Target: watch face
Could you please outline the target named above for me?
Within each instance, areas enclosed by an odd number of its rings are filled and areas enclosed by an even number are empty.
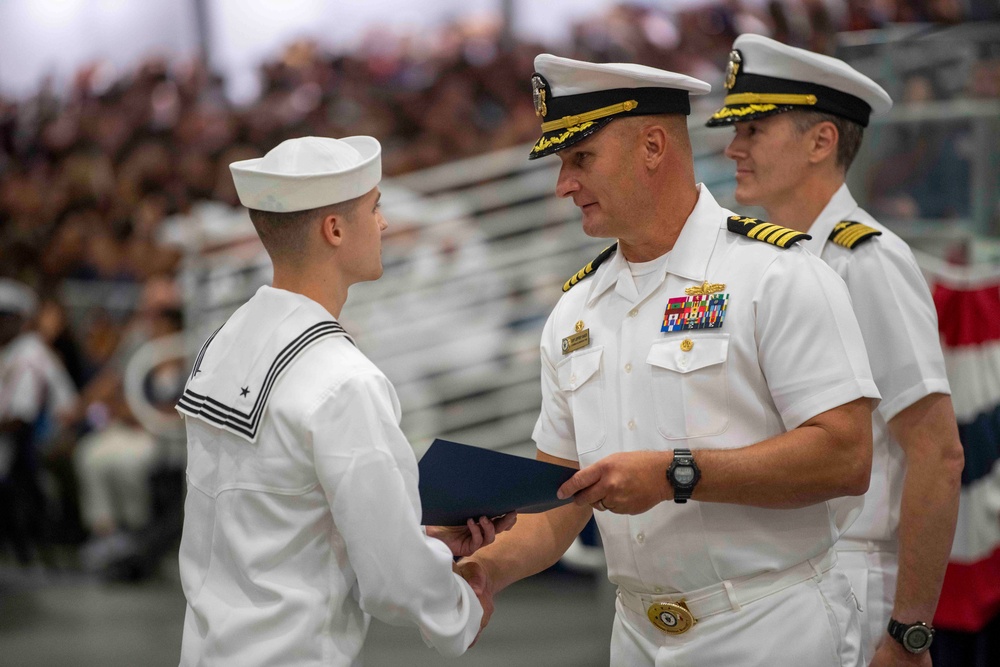
[[[693,482],[695,474],[693,468],[689,466],[679,466],[674,469],[673,476],[676,483],[685,486],[690,484]]]
[[[932,635],[931,631],[927,628],[919,625],[915,625],[906,630],[903,636],[903,643],[905,648],[914,653],[921,652],[927,649],[931,643]]]

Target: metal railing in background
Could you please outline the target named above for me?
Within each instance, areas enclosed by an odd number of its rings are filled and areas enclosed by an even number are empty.
[[[403,411],[403,429],[420,454],[435,436],[532,456],[531,432],[540,403],[538,343],[544,321],[561,294],[561,284],[608,243],[584,236],[575,206],[554,196],[559,160],[526,160],[530,146],[520,146],[383,181],[383,209],[390,226],[383,243],[385,274],[379,281],[353,286],[341,319],[361,347],[397,387]],[[892,114],[874,120],[850,176],[853,192],[865,208],[880,206],[877,177],[898,170],[892,156],[914,129],[940,123],[971,138],[960,146],[969,151],[958,163],[966,179],[948,191],[961,215],[933,216],[914,206],[905,215],[879,217],[922,251],[942,258],[949,248],[962,245],[985,249],[978,256],[1000,256],[999,247],[982,236],[994,230],[1000,176],[998,130],[1000,100],[956,100],[897,105]],[[256,238],[245,231],[208,250],[193,248],[185,261],[182,279],[185,293],[188,355],[261,285],[270,282],[271,267]],[[696,114],[690,124],[697,176],[723,205],[753,216],[763,214],[758,210],[735,205],[733,165],[722,153],[732,132],[704,128]]]
[[[895,108],[884,117],[874,116],[858,158],[848,175],[852,190],[861,205],[891,226],[915,230],[917,243],[923,230],[936,233],[945,227],[959,228],[971,238],[996,236],[1000,231],[1000,105],[996,83],[1000,78],[1000,24],[983,22],[950,26],[916,25],[895,26],[884,30],[838,34],[837,55],[881,84],[895,100]]]
[[[394,382],[403,408],[403,428],[419,453],[435,436],[532,456],[531,430],[537,417],[540,399],[538,344],[544,320],[561,293],[562,282],[603,248],[603,244],[582,234],[575,205],[553,197],[558,162],[526,160],[530,146],[520,146],[493,154],[465,160],[395,179],[388,187],[403,187],[417,197],[395,204],[390,200],[384,211],[390,225],[402,228],[400,242],[391,235],[386,241],[386,255],[400,260],[389,264],[381,281],[354,286],[342,318],[347,329],[358,332],[359,345]]]
[[[386,274],[377,282],[354,285],[341,319],[366,354],[390,377],[399,394],[404,416],[402,426],[419,454],[435,436],[528,455],[533,451],[530,435],[540,404],[538,344],[544,320],[561,294],[561,283],[607,244],[583,235],[575,206],[552,194],[558,162],[539,165],[523,161],[524,170],[512,172],[507,156],[526,154],[519,148],[491,161],[488,156],[385,183],[385,213],[391,228],[385,242]],[[271,275],[269,262],[253,238],[241,243],[190,256],[184,267],[189,354]],[[699,151],[698,173],[728,206],[732,185],[731,165],[718,151],[723,134],[692,129],[696,140],[703,135],[712,149]],[[925,238],[962,241],[967,234],[951,225],[922,233]]]

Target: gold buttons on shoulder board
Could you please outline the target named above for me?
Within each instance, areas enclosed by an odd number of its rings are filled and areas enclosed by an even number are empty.
[[[680,345],[681,351],[688,352],[692,350],[694,346],[694,342],[690,339],[683,339]]]
[[[692,628],[697,622],[687,607],[683,599],[675,603],[655,603],[649,606],[647,615],[651,623],[659,629],[668,634],[683,634]]]

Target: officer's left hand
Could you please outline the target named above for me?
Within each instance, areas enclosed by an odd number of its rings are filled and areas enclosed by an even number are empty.
[[[507,531],[515,524],[517,517],[516,512],[511,512],[493,520],[485,516],[480,517],[478,522],[470,518],[465,526],[426,526],[426,532],[428,536],[441,540],[450,548],[454,556],[463,557],[470,556],[480,548],[493,543],[497,534]]]
[[[578,472],[560,487],[557,494],[560,499],[572,496],[575,504],[590,505],[599,511],[607,510],[619,514],[641,514],[657,504],[672,497],[672,490],[667,482],[666,477],[670,454],[650,451],[613,454]]]
[[[929,651],[919,654],[912,654],[907,651],[896,641],[886,635],[869,663],[870,667],[932,667],[931,655]]]

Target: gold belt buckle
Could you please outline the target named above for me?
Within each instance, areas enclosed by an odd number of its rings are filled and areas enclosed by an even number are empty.
[[[669,634],[683,634],[692,628],[697,622],[683,599],[674,603],[655,603],[650,605],[647,611],[647,615],[652,624],[662,631]]]

